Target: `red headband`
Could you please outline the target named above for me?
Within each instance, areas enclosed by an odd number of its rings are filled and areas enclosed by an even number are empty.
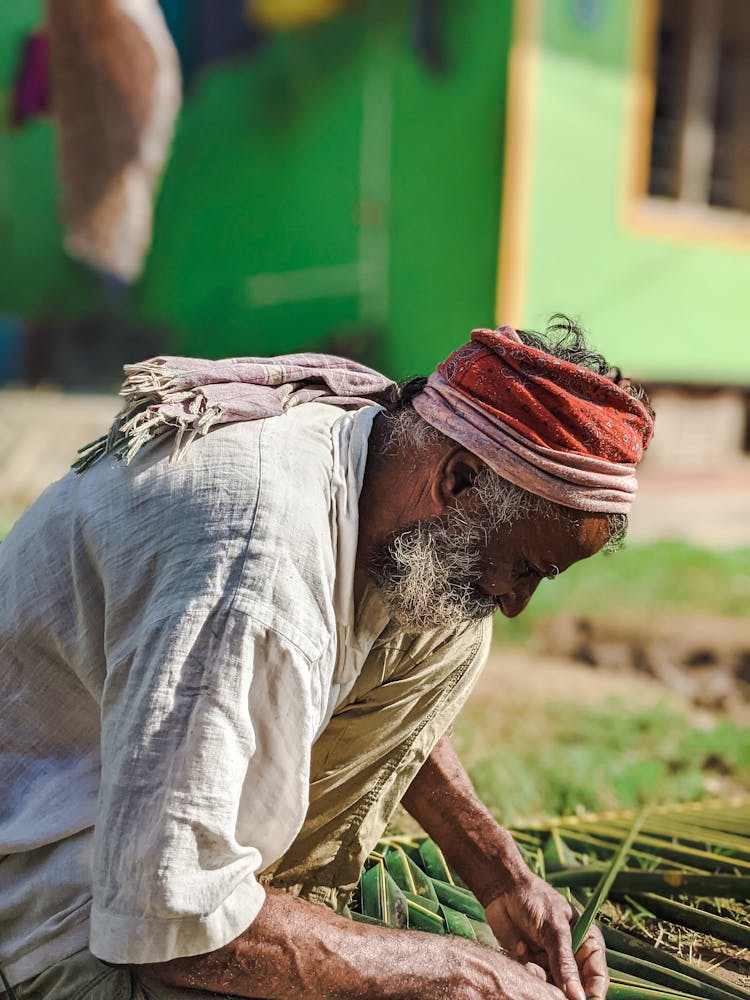
[[[626,513],[636,491],[635,468],[653,434],[653,421],[644,404],[607,377],[525,345],[511,327],[473,330],[470,342],[452,354],[429,380],[423,393],[415,398],[414,406],[426,420],[482,458],[501,475],[520,486],[563,505],[579,509]]]

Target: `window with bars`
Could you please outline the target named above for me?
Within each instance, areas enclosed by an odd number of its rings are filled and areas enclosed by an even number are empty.
[[[655,95],[648,179],[648,195],[684,204],[722,208],[750,214],[750,0],[659,0],[656,46]]]

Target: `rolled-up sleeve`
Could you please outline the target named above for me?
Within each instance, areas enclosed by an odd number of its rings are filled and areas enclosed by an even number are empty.
[[[189,603],[160,620],[142,624],[136,644],[109,667],[102,703],[102,777],[95,831],[90,948],[98,958],[114,963],[147,963],[215,950],[232,940],[252,923],[264,902],[264,892],[254,875],[283,854],[302,826],[308,804],[310,755],[318,713],[310,663],[294,642],[239,610]]]

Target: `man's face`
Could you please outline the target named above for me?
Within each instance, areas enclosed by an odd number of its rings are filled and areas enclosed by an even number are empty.
[[[484,526],[485,513],[453,509],[444,515],[407,526],[375,555],[373,570],[379,591],[394,617],[402,624],[419,628],[463,626],[466,622],[487,617],[497,608],[507,617],[515,617],[525,608],[542,579],[553,578],[573,564],[598,552],[610,537],[606,515],[592,515],[561,508],[559,519],[521,520],[488,533]]]
[[[542,579],[553,579],[576,562],[596,554],[608,542],[610,531],[606,515],[593,515],[563,509],[558,520],[540,519],[519,521],[510,528],[509,537],[491,539],[482,557],[482,572],[477,582],[480,589],[493,596],[500,611],[511,619],[525,609]]]

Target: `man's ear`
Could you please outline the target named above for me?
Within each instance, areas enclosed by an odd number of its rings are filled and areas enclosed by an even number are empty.
[[[486,467],[484,462],[470,451],[462,448],[453,448],[445,457],[435,481],[433,497],[445,508],[454,506],[456,501],[460,499],[463,494],[474,486],[477,475]]]

